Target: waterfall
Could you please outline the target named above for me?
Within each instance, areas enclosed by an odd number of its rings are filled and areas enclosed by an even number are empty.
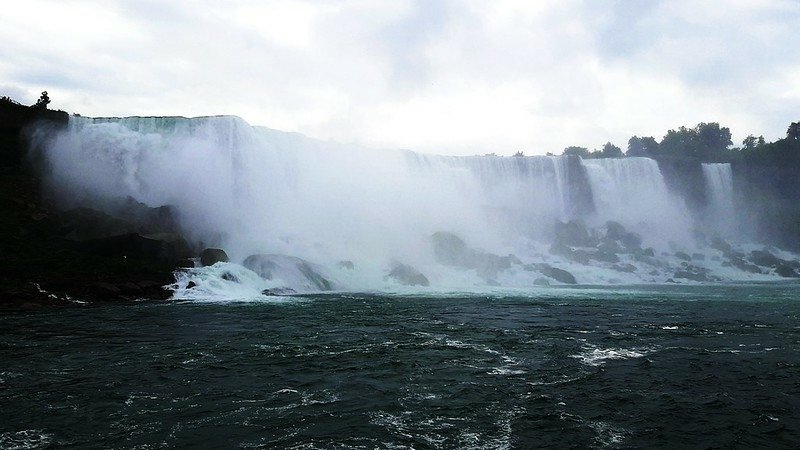
[[[413,267],[428,276],[432,284],[472,285],[474,281],[436,262],[430,236],[439,231],[453,233],[476,250],[470,255],[516,255],[507,261],[556,263],[569,268],[587,282],[628,277],[633,281],[652,276],[653,268],[622,274],[599,259],[587,266],[550,251],[556,222],[581,218],[595,234],[608,220],[618,221],[658,252],[691,245],[692,220],[683,201],[669,191],[656,161],[648,158],[632,158],[582,160],[576,156],[437,156],[397,150],[377,150],[311,139],[298,134],[251,126],[237,117],[176,118],[172,117],[90,118],[72,117],[68,127],[45,137],[39,145],[48,168],[51,191],[67,208],[85,206],[110,212],[128,197],[151,206],[174,205],[178,221],[188,240],[224,247],[233,261],[242,261],[253,253],[278,254],[306,259],[334,271],[344,259],[357,269],[337,276],[349,277],[344,285],[367,289],[383,289],[388,268],[399,262]],[[729,165],[703,165],[713,208],[732,208]],[[504,283],[530,285],[537,272],[517,266],[508,270]],[[627,264],[640,263],[627,255]]]
[[[707,193],[706,223],[713,228],[726,234],[731,232],[735,227],[735,209],[733,197],[733,186],[731,165],[728,163],[703,163],[702,167]]]
[[[645,235],[663,242],[671,241],[679,241],[687,238],[691,223],[690,215],[683,201],[669,191],[656,161],[650,158],[638,157],[608,159],[591,159],[583,160],[583,164],[586,169],[595,203],[597,218],[618,221],[639,231]]]

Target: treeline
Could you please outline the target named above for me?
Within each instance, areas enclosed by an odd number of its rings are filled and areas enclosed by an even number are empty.
[[[628,141],[626,151],[608,141],[601,149],[592,151],[585,147],[571,146],[564,149],[562,155],[576,155],[585,159],[598,158],[617,158],[629,156],[658,157],[663,156],[698,159],[703,162],[722,162],[745,161],[772,163],[787,163],[800,164],[800,122],[794,122],[789,125],[785,138],[767,143],[763,136],[750,135],[744,139],[740,147],[733,146],[731,131],[728,127],[722,127],[716,122],[698,124],[693,129],[682,126],[677,129],[669,130],[659,143],[652,136],[645,137],[633,136]]]

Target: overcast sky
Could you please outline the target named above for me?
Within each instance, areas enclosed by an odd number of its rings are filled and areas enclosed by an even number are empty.
[[[86,115],[239,115],[250,123],[343,142],[453,154],[524,152],[528,154],[559,153],[567,144],[598,148],[608,140],[624,148],[631,134],[662,137],[667,129],[715,120],[732,129],[737,146],[748,133],[763,134],[770,141],[784,136],[789,122],[800,120],[800,0],[543,1],[539,0],[447,1],[426,0],[232,1],[76,1],[0,1],[0,93],[32,103],[42,90],[49,90],[53,107]]]

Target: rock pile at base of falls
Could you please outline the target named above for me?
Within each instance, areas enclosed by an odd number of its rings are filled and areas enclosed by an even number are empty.
[[[334,283],[327,277],[323,275],[324,271],[322,267],[297,257],[277,254],[256,254],[248,257],[243,261],[243,266],[267,280],[278,281],[283,285],[295,289],[314,291],[331,291],[334,287]]]
[[[580,264],[589,265],[593,262],[616,264],[621,262],[620,255],[625,254],[646,257],[654,257],[654,250],[650,248],[641,248],[642,240],[638,234],[628,231],[618,222],[610,221],[606,223],[605,230],[588,229],[582,221],[574,220],[566,222],[557,222],[554,231],[555,238],[549,252]],[[621,271],[629,271],[629,265],[613,266],[623,268]]]
[[[451,233],[439,231],[433,234],[432,239],[435,260],[441,264],[474,271],[489,285],[499,285],[496,279],[499,274],[515,266],[521,266],[523,270],[538,272],[547,277],[559,282],[567,284],[577,284],[576,278],[566,270],[552,267],[548,264],[533,264],[523,265],[522,261],[514,255],[501,256],[471,248],[459,237]],[[536,285],[545,285],[541,281]]]
[[[433,234],[431,238],[433,247],[435,260],[440,264],[475,270],[479,276],[485,280],[494,280],[500,272],[511,268],[512,264],[521,264],[520,260],[514,255],[501,256],[471,248],[459,237],[451,233],[439,231]]]

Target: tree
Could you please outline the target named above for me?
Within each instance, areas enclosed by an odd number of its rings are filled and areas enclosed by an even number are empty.
[[[576,155],[582,158],[590,158],[590,153],[588,149],[584,147],[574,146],[570,146],[565,148],[561,155]]]
[[[43,91],[40,97],[37,101],[33,106],[35,108],[43,109],[47,109],[47,106],[50,102],[49,96],[47,92],[48,91]]]
[[[516,157],[524,157],[524,153],[521,151],[516,152],[513,156]]]
[[[601,157],[606,158],[619,158],[624,156],[622,150],[618,147],[609,142],[607,142],[603,147],[601,151]]]
[[[628,149],[625,156],[640,156],[644,157],[656,155],[658,152],[658,142],[652,137],[644,137],[632,136],[628,142]]]
[[[742,143],[743,145],[743,149],[746,150],[754,149],[762,146],[766,144],[764,137],[760,136],[757,138],[751,134],[744,139]]]
[[[787,138],[793,140],[800,140],[800,121],[798,122],[794,122],[790,124],[787,130]]]
[[[689,129],[681,125],[677,130],[668,130],[666,134],[659,145],[659,153],[670,155],[683,156],[696,156],[695,152],[697,136],[695,130]]]
[[[710,123],[700,123],[694,128],[697,138],[697,146],[695,150],[695,156],[699,157],[704,160],[716,159],[725,154],[728,149],[732,144],[732,136],[729,128],[725,127],[720,127],[719,123],[714,122]]]

